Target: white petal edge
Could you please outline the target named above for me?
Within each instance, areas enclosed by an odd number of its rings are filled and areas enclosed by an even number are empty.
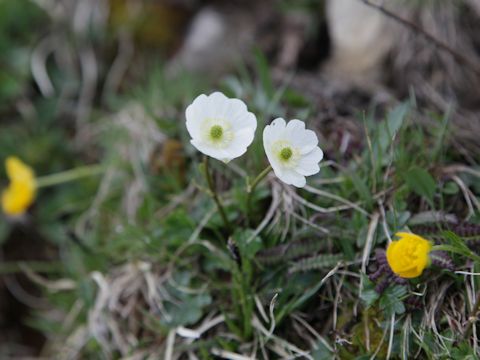
[[[292,169],[287,169],[283,168],[277,169],[274,168],[275,175],[286,184],[295,186],[296,187],[301,188],[305,186],[306,184],[306,178]]]
[[[190,141],[193,146],[202,153],[213,158],[224,162],[228,162],[232,160],[232,159],[229,153],[226,149],[220,149],[211,147],[207,145],[201,141],[196,139],[193,139]]]
[[[319,147],[315,147],[311,152],[305,155],[300,159],[298,164],[295,170],[300,174],[306,176],[311,176],[317,174],[320,170],[319,163],[323,158],[323,151]]]
[[[185,113],[186,119],[186,126],[190,136],[193,138],[197,138],[201,136],[201,129],[202,121],[205,117],[205,110],[207,106],[208,98],[204,93],[196,97],[193,102],[188,106]]]

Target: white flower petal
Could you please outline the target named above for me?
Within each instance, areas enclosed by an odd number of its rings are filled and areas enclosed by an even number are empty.
[[[208,98],[205,94],[201,94],[187,107],[186,112],[186,126],[189,133],[192,138],[201,136],[201,127],[202,123],[201,119],[206,118],[205,111],[208,102]]]
[[[282,118],[276,118],[276,119],[272,121],[272,122],[269,126],[271,129],[272,135],[276,138],[283,137],[286,129],[286,123],[284,119]]]
[[[305,130],[302,135],[298,137],[298,142],[300,147],[300,151],[302,155],[305,155],[314,149],[318,144],[318,140],[317,136],[314,131],[310,130]]]
[[[284,134],[286,126],[285,120],[281,118],[276,118],[278,119],[273,120],[271,124],[266,126],[264,129],[263,134],[263,141],[265,146],[266,152],[268,147],[269,148],[271,144],[285,136],[284,135]]]
[[[274,169],[280,166],[279,161],[278,163],[277,158],[273,153],[272,144],[276,139],[274,136],[274,132],[275,130],[270,126],[266,126],[264,129],[263,135],[263,139],[264,149],[270,164]]]
[[[250,128],[244,128],[236,133],[231,145],[228,149],[229,154],[232,156],[232,159],[238,157],[242,155],[247,151],[247,146],[244,144],[249,144],[253,141],[254,135],[254,129]]]
[[[286,126],[286,129],[294,135],[296,135],[301,134],[304,130],[305,132],[305,124],[304,122],[297,119],[293,119],[288,122]]]
[[[253,113],[246,111],[242,113],[238,112],[230,118],[233,131],[238,131],[247,128],[251,128],[254,132],[256,129],[257,125],[257,121],[256,117]]]
[[[305,123],[299,120],[295,119],[288,122],[286,131],[291,135],[291,139],[293,144],[300,149],[300,154],[306,154],[314,149],[318,144],[318,138],[314,131],[305,129]]]
[[[191,143],[191,144],[196,147],[199,151],[206,155],[221,161],[226,162],[227,162],[233,159],[232,158],[229,152],[224,149],[220,149],[213,147],[210,146],[198,140],[192,138]]]
[[[296,170],[299,174],[306,176],[310,176],[315,174],[320,171],[319,163],[323,158],[323,151],[319,147],[315,147],[312,151],[301,158],[298,163]]]
[[[305,176],[302,175],[291,169],[283,169],[275,171],[275,168],[274,171],[277,177],[285,183],[289,185],[293,185],[300,188],[305,186],[306,184],[306,180]]]
[[[230,106],[229,101],[230,99],[226,97],[223,93],[215,92],[208,96],[205,111],[205,115],[211,118],[226,118],[229,114],[229,108]]]

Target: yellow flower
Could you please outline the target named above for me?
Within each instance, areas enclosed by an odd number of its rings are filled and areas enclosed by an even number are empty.
[[[388,264],[395,274],[403,278],[414,278],[420,276],[425,268],[429,265],[430,261],[429,254],[433,244],[429,241],[417,235],[410,233],[399,232],[395,234],[400,239],[390,243],[386,252]]]
[[[31,168],[16,157],[11,156],[6,159],[5,163],[7,175],[10,181],[9,185],[3,192],[1,198],[2,207],[5,214],[14,216],[23,214],[34,201],[36,194],[36,183],[34,171]]]

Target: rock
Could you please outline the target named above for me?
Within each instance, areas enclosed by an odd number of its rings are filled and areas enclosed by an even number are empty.
[[[364,77],[378,73],[378,69],[395,42],[395,30],[396,24],[378,10],[366,5],[359,0],[328,0],[326,10],[328,27],[331,40],[332,52],[331,58],[326,66],[328,71],[351,78]]]
[[[238,54],[242,54],[253,45],[255,28],[253,23],[245,14],[237,13],[228,13],[222,12],[212,7],[207,7],[200,11],[193,20],[183,45],[179,52],[171,61],[168,69],[170,73],[176,73],[182,70],[207,72],[209,73],[220,74],[240,59]]]

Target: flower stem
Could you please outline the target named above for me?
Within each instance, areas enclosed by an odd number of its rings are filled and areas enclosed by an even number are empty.
[[[60,184],[76,180],[85,177],[93,176],[98,175],[104,172],[105,168],[100,165],[91,165],[89,166],[83,166],[62,172],[40,177],[36,179],[37,188],[46,187]]]
[[[269,174],[272,169],[271,165],[268,165],[251,183],[247,184],[247,202],[246,207],[247,205],[247,221],[250,221],[251,213],[251,207],[252,195],[258,184]]]
[[[209,160],[208,156],[204,156],[204,165],[205,175],[211,194],[212,197],[216,204],[220,214],[225,226],[229,231],[231,230],[231,226],[229,221],[226,215],[224,208],[220,199],[215,189],[212,177],[210,172],[209,165]]]
[[[258,184],[265,178],[272,169],[271,165],[270,165],[262,171],[253,181],[252,183],[248,184],[247,191],[248,194],[253,193],[253,192]]]

